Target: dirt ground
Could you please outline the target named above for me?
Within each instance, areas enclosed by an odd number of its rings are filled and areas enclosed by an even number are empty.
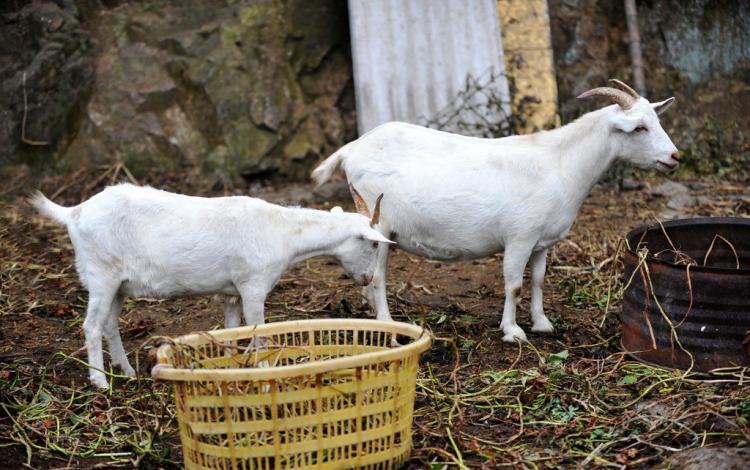
[[[667,179],[653,176],[641,188],[627,191],[601,185],[587,199],[568,239],[551,249],[544,286],[546,311],[557,331],[549,336],[529,334],[529,344],[503,344],[499,327],[502,304],[501,256],[470,262],[444,263],[418,259],[397,250],[392,255],[388,283],[388,299],[395,320],[428,324],[437,340],[422,357],[415,412],[414,449],[408,468],[457,468],[609,466],[630,467],[668,466],[671,457],[683,449],[705,447],[745,447],[750,445],[750,384],[743,371],[706,381],[674,372],[641,365],[620,353],[619,316],[622,287],[621,240],[631,228],[655,221],[666,208],[667,198],[655,196],[651,188]],[[126,303],[119,325],[132,363],[139,363],[140,380],[114,379],[113,390],[102,394],[88,385],[81,327],[87,299],[73,267],[73,254],[66,232],[34,214],[23,201],[24,191],[36,186],[62,204],[73,205],[127,174],[115,167],[37,181],[24,175],[0,188],[0,318],[0,459],[7,468],[115,468],[181,468],[179,441],[167,386],[152,381],[144,362],[153,336],[172,336],[222,327],[221,308],[206,297],[160,301],[132,299]],[[266,321],[329,317],[368,317],[368,309],[354,284],[333,260],[315,259],[290,269],[266,301]],[[715,215],[750,216],[750,190],[745,185],[710,181],[684,182],[700,202],[680,211],[684,215]],[[314,194],[309,185],[251,186],[249,194],[277,202],[326,208],[338,203],[351,210],[351,202],[339,184]],[[221,194],[223,190],[164,175],[154,175],[145,181],[159,187],[194,194]],[[530,334],[527,294],[519,311],[519,324]]]

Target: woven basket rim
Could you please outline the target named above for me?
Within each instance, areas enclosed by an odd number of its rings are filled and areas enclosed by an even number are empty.
[[[184,335],[174,339],[172,344],[161,345],[157,351],[157,363],[152,370],[152,377],[159,380],[172,381],[215,381],[250,380],[263,381],[324,373],[339,369],[353,368],[379,362],[387,362],[418,354],[429,348],[432,342],[432,335],[425,328],[415,325],[401,322],[366,319],[312,319],[310,320],[297,320],[227,329],[214,330],[209,332]],[[251,338],[255,336],[266,336],[283,333],[314,331],[331,329],[365,331],[383,331],[411,337],[416,341],[393,348],[331,359],[317,360],[302,364],[257,368],[220,369],[213,368],[191,369],[173,367],[170,360],[173,344],[196,345],[212,341],[228,341]]]

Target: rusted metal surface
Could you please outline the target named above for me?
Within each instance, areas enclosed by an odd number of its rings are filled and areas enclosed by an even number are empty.
[[[658,225],[634,230],[627,235],[629,247],[625,254],[625,282],[627,286],[623,301],[623,327],[622,344],[624,349],[642,361],[672,368],[687,369],[691,364],[690,353],[694,358],[693,371],[705,372],[724,367],[750,366],[746,337],[750,334],[750,219],[730,218],[696,218],[663,223],[663,229]],[[648,256],[643,257],[644,249],[648,249]]]

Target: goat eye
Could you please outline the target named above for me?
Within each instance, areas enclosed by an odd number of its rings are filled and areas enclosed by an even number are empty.
[[[372,245],[373,248],[377,248],[378,246],[378,242],[373,242]]]
[[[646,132],[648,131],[647,127],[643,126],[639,126],[634,129],[635,132]]]

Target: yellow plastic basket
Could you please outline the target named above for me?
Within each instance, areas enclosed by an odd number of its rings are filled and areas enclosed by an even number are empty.
[[[431,345],[431,336],[422,327],[396,322],[328,319],[282,322],[254,327],[244,327],[187,335],[159,347],[153,378],[173,382],[176,409],[186,469],[330,469],[351,468],[384,469],[398,468],[409,456],[412,441],[411,433],[419,355]],[[394,339],[403,345],[392,347]]]

